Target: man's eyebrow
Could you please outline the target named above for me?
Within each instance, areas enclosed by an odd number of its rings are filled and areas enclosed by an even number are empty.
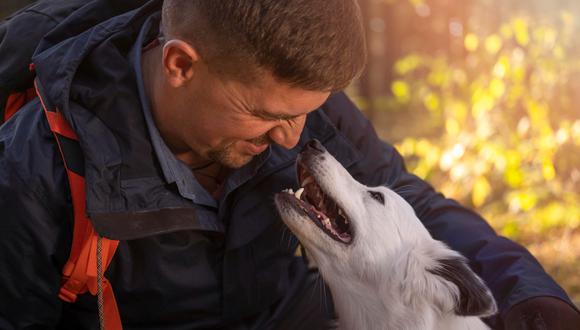
[[[269,120],[291,120],[296,118],[300,116],[301,115],[297,115],[277,114],[271,113],[263,109],[254,109],[250,112],[255,115],[264,119]]]

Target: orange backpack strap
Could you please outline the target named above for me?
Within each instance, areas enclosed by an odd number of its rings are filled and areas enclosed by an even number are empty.
[[[18,110],[31,100],[36,97],[36,93],[34,87],[29,89],[21,92],[14,92],[10,94],[6,100],[5,109],[4,108],[3,118],[0,118],[0,123],[8,121]]]
[[[112,288],[108,280],[102,276],[112,259],[119,242],[100,237],[96,232],[86,214],[84,167],[82,154],[76,133],[58,110],[49,108],[41,92],[38,83],[35,79],[35,90],[40,100],[51,130],[55,137],[68,177],[73,205],[74,219],[73,240],[70,255],[63,269],[62,283],[58,298],[70,303],[75,302],[79,294],[89,292],[93,295],[97,295],[99,284],[97,279],[102,278],[103,315],[106,330],[121,330],[122,326],[118,309]],[[97,274],[97,260],[99,254],[101,258],[101,274]],[[101,251],[97,252],[100,245]]]

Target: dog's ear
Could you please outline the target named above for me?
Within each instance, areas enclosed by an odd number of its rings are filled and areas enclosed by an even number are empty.
[[[496,313],[497,309],[495,301],[490,291],[480,278],[470,269],[463,257],[459,256],[450,256],[447,258],[438,260],[436,267],[428,270],[429,272],[442,278],[454,284],[459,290],[459,296],[455,304],[455,314],[463,316],[487,316]]]

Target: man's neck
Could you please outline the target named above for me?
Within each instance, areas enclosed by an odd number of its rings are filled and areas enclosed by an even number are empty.
[[[224,181],[229,171],[222,165],[205,159],[179,141],[170,128],[170,123],[166,123],[167,116],[163,116],[164,108],[171,105],[171,100],[166,97],[167,93],[163,92],[163,88],[162,54],[163,50],[161,46],[157,46],[149,49],[142,54],[142,64],[143,82],[146,94],[150,101],[151,110],[155,124],[162,138],[165,143],[175,156],[179,160],[191,168],[198,181],[205,189],[214,194]]]
[[[211,194],[216,198],[219,198],[222,189],[225,182],[227,178],[230,173],[230,169],[218,163],[212,162],[205,167],[196,169],[192,167],[192,170],[197,180],[203,188],[204,187]]]

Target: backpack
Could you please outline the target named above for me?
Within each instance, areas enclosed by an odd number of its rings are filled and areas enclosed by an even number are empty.
[[[34,86],[35,94],[39,99],[56,142],[67,174],[73,207],[74,220],[72,245],[69,257],[62,270],[62,280],[58,298],[66,302],[74,303],[79,295],[87,292],[97,296],[99,319],[101,329],[114,330],[122,329],[120,316],[112,288],[108,280],[104,277],[104,273],[111,261],[118,245],[119,241],[103,238],[95,231],[86,213],[86,206],[84,168],[82,154],[76,133],[58,110],[48,105],[35,79]],[[15,113],[18,109],[8,109],[7,113]],[[18,99],[23,99],[25,95],[21,93]],[[74,142],[70,143],[63,142],[67,139]]]
[[[66,1],[40,1],[25,8],[0,23],[0,47],[0,56],[3,60],[0,66],[0,125],[11,118],[17,111],[30,101],[38,97],[54,137],[66,171],[72,200],[74,219],[72,244],[69,257],[62,270],[62,280],[58,298],[66,302],[74,303],[79,294],[89,293],[97,296],[99,319],[101,329],[120,330],[122,326],[119,313],[112,288],[104,274],[114,255],[119,242],[101,237],[94,229],[90,220],[86,214],[86,205],[83,155],[75,132],[59,111],[48,103],[35,79],[34,65],[30,63],[34,51],[45,35],[75,11],[83,11],[100,12],[104,15],[98,18],[103,20],[123,12],[136,8],[147,1],[141,0],[128,1],[115,7],[109,1],[97,0],[71,0]],[[99,21],[87,21],[78,26],[79,30],[92,26]],[[31,26],[31,20],[35,27],[32,31],[24,27]],[[13,49],[18,49],[19,53],[15,55]],[[68,31],[71,35],[76,31]]]

